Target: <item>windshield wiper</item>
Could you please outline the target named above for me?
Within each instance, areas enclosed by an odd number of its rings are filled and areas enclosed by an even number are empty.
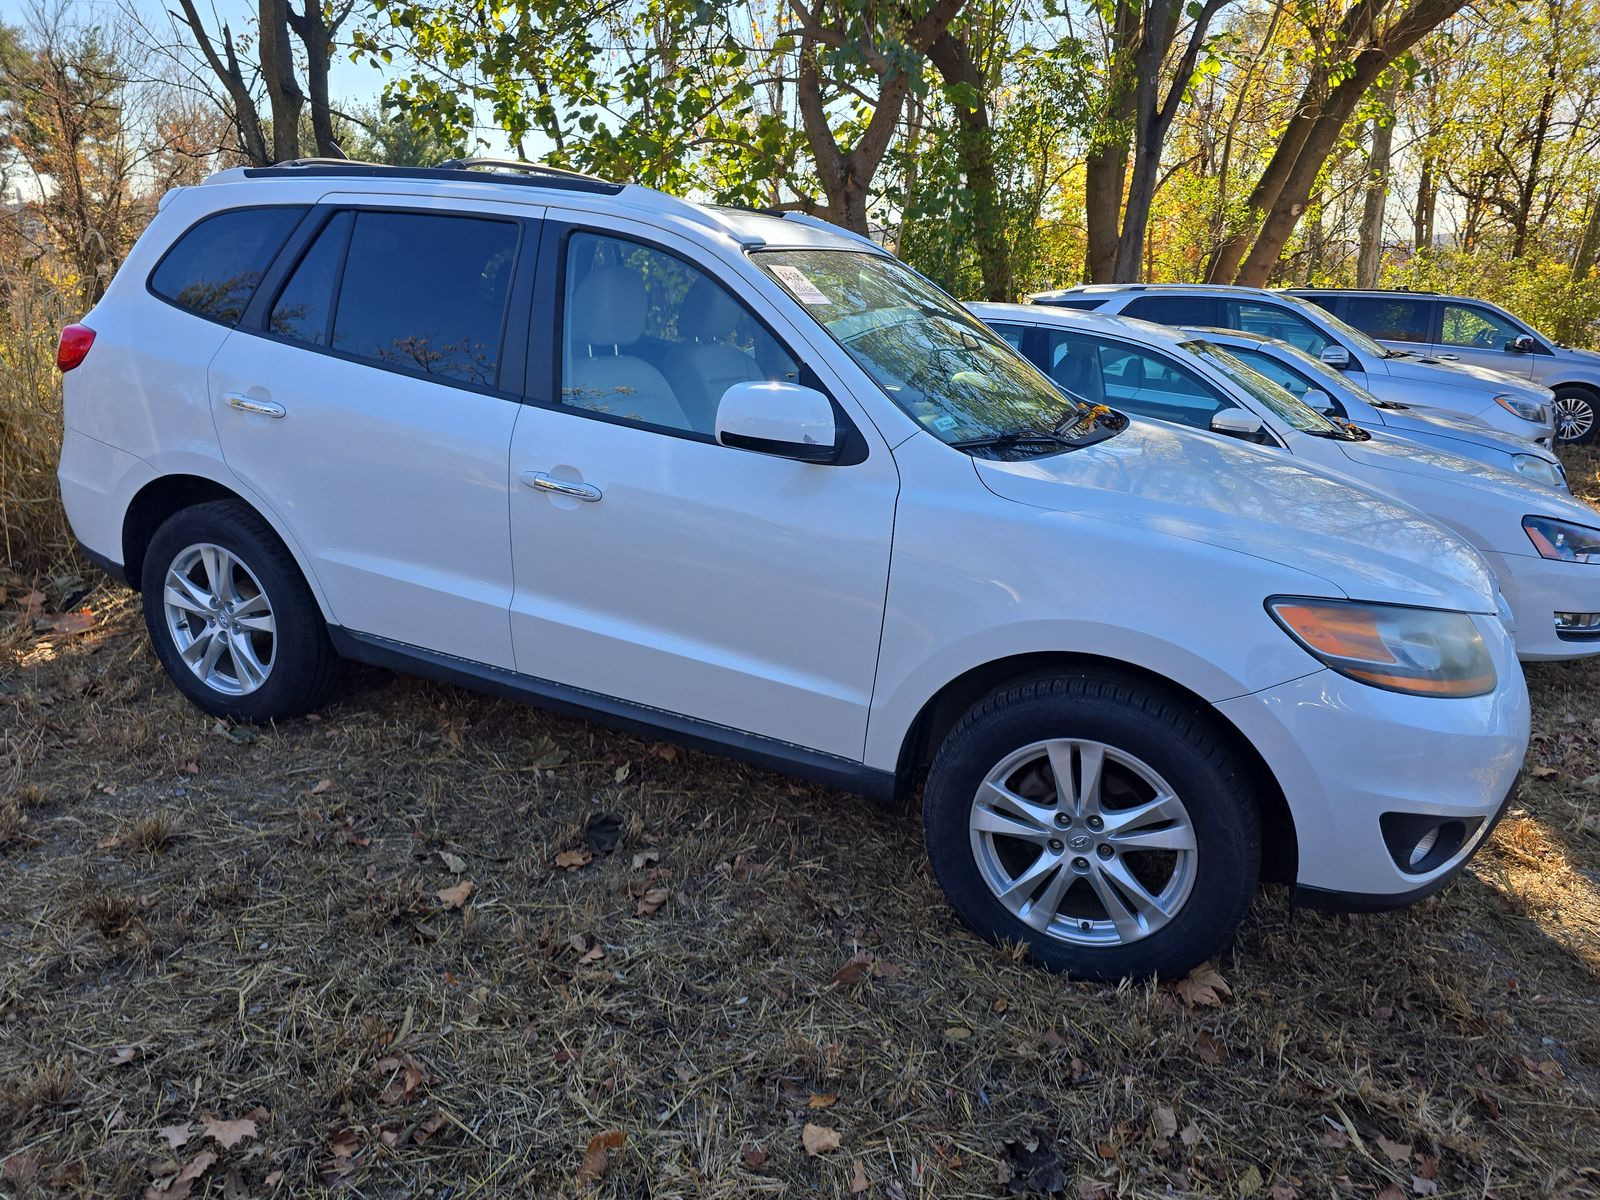
[[[1055,446],[1071,446],[1070,440],[1054,432],[1030,428],[1021,428],[996,434],[949,443],[955,448],[961,450],[1007,450],[1019,445],[1040,444]]]

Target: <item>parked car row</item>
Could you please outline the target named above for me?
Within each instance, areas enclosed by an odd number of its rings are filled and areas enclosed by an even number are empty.
[[[346,657],[493,690],[887,799],[921,790],[927,853],[946,896],[975,931],[1086,978],[1185,972],[1226,943],[1263,877],[1290,882],[1300,900],[1367,908],[1401,905],[1448,883],[1481,844],[1514,793],[1529,735],[1530,705],[1518,657],[1600,650],[1564,603],[1593,614],[1600,517],[1571,499],[1554,463],[1544,394],[1471,377],[1455,386],[1501,433],[1361,393],[1382,376],[1417,386],[1415,372],[1330,323],[1324,344],[1283,337],[1325,365],[1346,349],[1351,388],[1311,371],[1297,399],[1239,351],[1306,372],[1268,333],[1254,342],[1036,306],[979,309],[1004,337],[878,246],[810,219],[713,207],[529,164],[462,161],[429,170],[315,162],[229,170],[169,196],[94,310],[64,333],[63,501],[87,554],[140,592],[153,648],[175,685],[204,712],[244,721],[280,720],[323,704]]]

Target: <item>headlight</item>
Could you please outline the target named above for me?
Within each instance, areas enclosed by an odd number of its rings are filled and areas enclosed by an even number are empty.
[[[1268,611],[1298,643],[1332,670],[1363,683],[1395,692],[1437,697],[1465,697],[1486,694],[1495,688],[1498,679],[1489,652],[1471,617],[1461,612],[1310,598],[1276,597],[1267,601]]]
[[[1527,454],[1515,454],[1512,459],[1512,464],[1516,473],[1534,482],[1554,488],[1563,488],[1565,481],[1565,477],[1557,465],[1535,455]]]
[[[1600,530],[1555,519],[1535,516],[1525,516],[1522,523],[1525,532],[1541,556],[1548,559],[1572,562],[1600,563]]]
[[[1494,397],[1494,401],[1505,410],[1525,420],[1542,425],[1548,424],[1550,419],[1548,410],[1545,405],[1532,402],[1510,394],[1501,394]]]

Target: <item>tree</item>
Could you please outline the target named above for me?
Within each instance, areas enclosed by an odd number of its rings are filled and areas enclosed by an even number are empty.
[[[1371,142],[1367,165],[1368,178],[1364,193],[1356,279],[1357,288],[1372,288],[1377,285],[1382,256],[1385,211],[1390,182],[1390,166],[1395,118],[1393,108],[1398,75],[1383,90],[1380,100],[1381,108],[1374,115],[1371,122]]]

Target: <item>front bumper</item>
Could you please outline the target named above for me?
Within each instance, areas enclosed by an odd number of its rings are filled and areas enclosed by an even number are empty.
[[[1501,685],[1490,695],[1461,699],[1434,699],[1381,691],[1324,669],[1265,691],[1225,701],[1216,707],[1255,745],[1282,789],[1294,823],[1299,856],[1294,881],[1298,889],[1368,897],[1369,907],[1387,899],[1397,904],[1444,883],[1470,858],[1503,805],[1520,770],[1529,740],[1529,702],[1521,672],[1501,631],[1496,659]],[[1417,872],[1401,868],[1384,837],[1381,822],[1385,814],[1406,814],[1462,823],[1466,839],[1449,857]]]
[[[1514,617],[1517,656],[1525,661],[1565,660],[1600,655],[1600,635],[1578,633],[1560,634],[1555,625],[1555,613],[1600,613],[1600,565],[1549,560],[1537,555],[1484,553],[1490,563]]]

